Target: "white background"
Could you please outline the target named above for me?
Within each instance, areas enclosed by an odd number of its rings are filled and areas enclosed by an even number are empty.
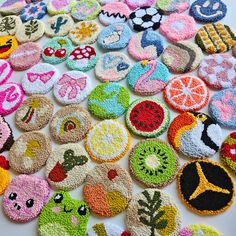
[[[236,202],[225,212],[216,216],[199,216],[189,211],[183,204],[179,198],[176,189],[176,180],[173,183],[163,189],[173,197],[181,212],[183,220],[183,226],[187,226],[188,224],[199,223],[205,223],[213,226],[225,236],[236,236]],[[10,236],[30,236],[37,235],[37,218],[31,222],[22,224],[11,222],[4,214],[2,208],[0,208],[0,235],[3,236],[7,235]],[[93,224],[101,222],[110,222],[115,223],[125,228],[125,213],[123,213],[111,218],[101,218],[91,215],[88,224],[89,229]],[[228,7],[228,11],[226,17],[221,22],[225,23],[231,26],[236,30],[236,0],[224,0]],[[5,117],[13,129],[14,138],[16,139],[22,134],[16,127],[14,123],[14,113]],[[9,81],[20,82],[25,72],[14,72]],[[82,192],[82,187],[70,192],[72,197],[78,199],[82,199],[81,190]],[[87,73],[91,76],[93,87],[101,83],[96,78],[94,74],[94,70],[92,70]],[[133,194],[138,193],[144,189],[134,181],[133,184]],[[128,164],[127,159],[129,153],[118,162],[122,167],[127,168]],[[63,62],[56,66],[61,73],[68,70]],[[46,95],[53,100],[55,107],[54,112],[56,112],[61,106],[55,102],[51,92]],[[223,129],[223,138],[225,138],[232,130]],[[42,45],[49,39],[45,36],[38,41]],[[138,141],[137,137],[132,136],[132,140],[131,147]],[[34,175],[40,176],[44,176],[44,169],[42,169]],[[41,131],[49,135],[49,126],[48,125]],[[132,101],[139,97],[135,95],[129,90],[131,97],[131,101]],[[178,114],[171,109],[171,121]],[[218,153],[211,159],[219,162],[219,155]],[[181,165],[188,160],[186,158],[180,157],[180,161]],[[86,107],[87,105],[87,100],[83,101],[80,106]],[[127,87],[126,80],[118,82],[124,86]],[[166,132],[159,137],[166,141]],[[154,96],[162,100],[162,93]],[[13,171],[9,171],[12,179],[15,174]],[[118,119],[124,123],[124,115]],[[44,23],[48,19],[48,15],[43,18]],[[202,111],[208,113],[206,106]],[[93,125],[98,121],[93,119]],[[215,93],[211,90],[211,96]],[[7,151],[3,154],[7,157]],[[128,53],[125,48],[123,52]],[[200,28],[201,24],[198,24],[198,28]],[[236,179],[234,174],[234,184]],[[53,143],[54,147],[58,144]],[[2,200],[0,196],[0,205]],[[188,14],[187,10],[184,14]],[[97,163],[93,162],[93,166]],[[103,54],[102,50],[99,51]],[[195,74],[196,72],[191,73]],[[83,142],[81,142],[82,146]]]

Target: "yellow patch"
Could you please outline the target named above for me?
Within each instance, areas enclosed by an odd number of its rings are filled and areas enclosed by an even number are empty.
[[[0,195],[2,195],[5,191],[5,190],[9,184],[10,180],[10,176],[8,171],[0,167],[0,181],[1,179],[0,184]]]
[[[38,141],[34,140],[29,140],[27,143],[25,152],[24,153],[25,156],[31,158],[35,158],[35,150],[41,148],[41,147]]]
[[[15,37],[11,36],[4,36],[0,37],[0,59],[4,59],[8,58],[13,51],[18,47],[18,43]]]

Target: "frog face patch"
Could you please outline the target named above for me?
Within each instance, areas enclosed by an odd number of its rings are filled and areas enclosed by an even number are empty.
[[[0,37],[0,59],[5,59],[9,57],[11,53],[12,52],[17,48],[18,44],[18,43],[15,37],[11,36],[4,36]]]
[[[53,235],[51,236],[59,235],[74,236],[78,236],[85,235],[87,222],[89,217],[89,211],[88,207],[85,202],[76,200],[70,197],[69,193],[61,191],[54,194],[46,205],[43,209],[40,215],[39,220],[39,235],[44,236]]]

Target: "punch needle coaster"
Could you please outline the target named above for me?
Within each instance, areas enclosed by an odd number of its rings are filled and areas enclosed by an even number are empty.
[[[4,60],[0,59],[0,85],[4,84],[7,80],[11,77],[13,70],[11,67],[11,66],[7,60]]]
[[[75,0],[68,0],[64,1],[64,0],[63,1],[59,0],[51,0],[53,1],[48,1],[47,6],[47,10],[49,15],[52,15],[65,14],[69,13],[71,8],[75,5],[77,1]]]
[[[144,235],[149,236],[172,235],[170,236],[178,235],[178,233],[181,228],[182,221],[181,217],[180,212],[173,200],[166,192],[155,189],[145,189],[145,190],[135,195],[130,202],[126,214],[126,224],[129,231],[132,236],[140,236]],[[151,219],[155,219],[155,221],[151,221]]]
[[[234,192],[234,187],[233,182],[228,172],[219,163],[207,160],[194,160],[196,161],[189,162],[184,165],[178,174],[177,182],[177,186],[180,197],[183,202],[189,209],[195,213],[202,215],[213,215],[221,213],[227,210],[231,206],[233,202]]]
[[[129,129],[135,134],[139,136],[146,137],[156,137],[160,135],[164,132],[165,132],[169,124],[170,120],[170,114],[169,110],[166,105],[162,102],[156,99],[147,98],[145,99],[138,99],[131,104],[127,111],[126,116],[126,124]]]
[[[136,8],[148,6],[152,6],[154,4],[155,0],[141,0],[143,1],[137,0],[124,0],[124,2],[128,5],[130,9],[135,10]]]
[[[111,217],[116,215],[124,211],[127,207],[128,203],[132,196],[132,180],[127,171],[121,167],[117,164],[111,163],[104,163],[98,165],[92,170],[88,174],[85,180],[83,191],[83,196],[89,207],[91,211],[97,215],[105,217]]]
[[[6,16],[0,19],[0,36],[7,36],[11,35],[14,36],[17,30],[20,26],[22,24],[21,20],[19,16],[9,15],[11,16]]]
[[[3,15],[11,15],[11,14],[15,15],[19,14],[22,9],[26,4],[25,0],[2,0],[0,4],[0,13]]]
[[[169,142],[174,148],[176,150],[190,158],[207,158],[213,156],[217,152],[222,141],[222,131],[219,125],[211,118],[207,115],[203,113],[197,112],[184,112],[174,118],[170,125],[168,129],[168,138]]]
[[[18,46],[18,42],[14,36],[0,36],[0,59],[7,59],[11,54]]]
[[[161,188],[167,185],[172,182],[175,178],[177,174],[178,170],[178,156],[172,147],[171,147],[166,143],[158,139],[148,139],[138,142],[133,148],[129,156],[129,165],[130,171],[136,180],[144,185],[144,186]]]
[[[115,120],[105,120],[96,124],[89,132],[85,140],[85,147],[87,151],[92,159],[98,162],[115,162],[122,158],[127,152],[129,150],[131,137],[130,134],[123,124]]]
[[[174,13],[181,13],[185,11],[189,8],[189,0],[159,0],[155,2],[157,3],[156,4],[157,8],[163,11],[165,15],[168,15]]]
[[[0,196],[4,193],[6,189],[10,182],[10,175],[8,171],[9,167],[9,163],[6,159],[5,157],[0,155]]]

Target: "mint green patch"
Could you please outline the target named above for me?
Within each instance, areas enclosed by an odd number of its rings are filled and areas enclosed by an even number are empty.
[[[189,225],[187,228],[191,230],[193,234],[191,235],[194,236],[204,235],[209,236],[223,236],[223,234],[219,233],[217,230],[210,226],[203,224],[192,224],[194,225]]]

